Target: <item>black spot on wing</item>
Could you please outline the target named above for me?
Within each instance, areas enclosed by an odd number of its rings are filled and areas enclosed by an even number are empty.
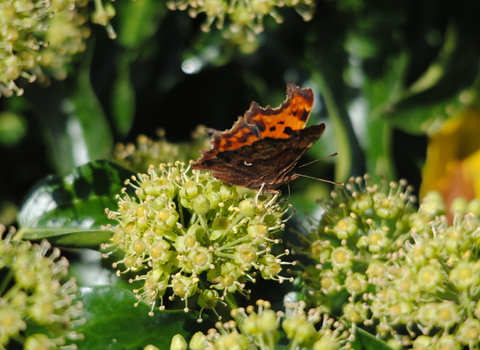
[[[287,135],[291,135],[293,132],[292,128],[288,126],[283,130],[283,133]]]
[[[269,132],[270,131],[272,132],[276,130],[276,126],[272,126],[269,128]]]
[[[305,110],[300,118],[303,121],[307,121],[309,117],[309,111],[307,111]]]

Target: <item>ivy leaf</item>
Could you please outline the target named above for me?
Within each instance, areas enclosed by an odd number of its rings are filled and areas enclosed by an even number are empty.
[[[23,239],[36,240],[47,239],[52,243],[59,246],[96,248],[102,243],[107,242],[110,237],[110,232],[101,230],[101,225],[116,224],[116,222],[107,218],[105,207],[115,211],[118,207],[115,196],[121,193],[125,180],[135,174],[129,170],[109,161],[99,160],[82,165],[63,177],[59,176],[49,176],[34,187],[23,204],[18,217],[20,228],[18,233]]]
[[[161,311],[157,309],[152,317],[148,315],[151,307],[142,302],[135,306],[138,301],[134,294],[127,290],[109,286],[90,287],[80,288],[80,300],[84,306],[86,323],[74,330],[84,335],[84,340],[77,342],[79,350],[88,349],[101,349],[118,350],[142,349],[147,345],[151,344],[161,349],[168,349],[173,336],[180,333],[187,339],[197,331],[206,331],[209,325],[197,322],[197,313],[187,313],[182,310],[176,311]]]
[[[355,349],[358,345],[360,349],[369,350],[394,350],[384,342],[373,335],[364,330],[360,328],[357,328],[355,333],[356,337],[354,344],[353,344]]]

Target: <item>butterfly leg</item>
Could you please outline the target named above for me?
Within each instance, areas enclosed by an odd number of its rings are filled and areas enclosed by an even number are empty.
[[[277,198],[280,194],[281,192],[277,190],[271,190],[267,192],[275,193],[274,194],[272,198],[271,198],[265,206],[267,207],[271,205]],[[255,206],[258,206],[258,201],[259,197],[262,193],[264,189],[265,185],[265,183],[263,183],[257,193],[255,197]]]
[[[275,194],[273,196],[266,205],[266,207],[269,207],[277,198],[280,194],[281,192],[277,190],[273,190],[275,191],[271,191]]]
[[[258,201],[259,197],[261,194],[265,186],[265,183],[263,183],[255,196],[254,202],[256,207],[258,206]]]

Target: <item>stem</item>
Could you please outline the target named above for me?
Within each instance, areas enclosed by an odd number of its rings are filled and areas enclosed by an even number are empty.
[[[226,293],[225,297],[225,301],[230,309],[231,310],[238,308],[238,305],[232,293]],[[236,320],[237,322],[238,324],[238,320]]]

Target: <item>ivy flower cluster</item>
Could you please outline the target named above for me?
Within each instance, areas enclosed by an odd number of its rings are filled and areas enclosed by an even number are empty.
[[[366,313],[358,302],[367,291],[368,279],[365,273],[373,262],[386,262],[396,254],[408,238],[409,216],[415,212],[413,204],[415,200],[405,182],[377,185],[366,175],[364,178],[352,178],[342,189],[332,192],[331,200],[320,202],[324,212],[319,226],[303,237],[306,253],[318,264],[305,267],[303,279],[306,284],[307,295],[312,296],[314,304],[324,304],[326,296],[331,297],[342,295],[345,289],[351,297],[344,309],[347,319],[353,322],[364,321]],[[335,313],[341,310],[330,310]]]
[[[54,15],[49,17],[46,22],[47,29],[43,31],[36,31],[35,35],[48,45],[42,46],[37,57],[38,65],[34,65],[31,71],[37,76],[39,83],[48,83],[49,75],[58,80],[66,79],[67,75],[67,65],[76,54],[83,52],[86,48],[86,40],[90,35],[90,28],[87,24],[88,18],[86,7],[88,4],[88,0],[75,0],[74,3],[65,3],[65,0],[52,1],[52,6],[56,3],[54,10]],[[63,5],[60,1],[64,1]]]
[[[37,78],[32,72],[42,57],[39,51],[44,46],[49,45],[35,33],[45,33],[48,29],[48,22],[54,13],[62,11],[66,9],[71,9],[74,5],[74,0],[58,0],[54,1],[34,0],[4,0],[0,4],[0,95],[9,96],[14,94],[21,95],[24,91],[14,83],[20,77],[26,78],[29,82],[33,82]]]
[[[45,255],[51,248],[50,244],[44,240],[40,245],[27,242],[11,241],[15,232],[12,228],[3,238],[5,227],[0,224],[0,273],[4,278],[0,287],[0,348],[4,349],[8,344],[23,343],[23,349],[54,349],[67,350],[76,349],[76,345],[72,345],[71,341],[82,339],[83,335],[76,333],[72,328],[82,324],[83,307],[81,302],[75,302],[77,287],[74,278],[62,284],[60,280],[68,274],[68,261],[63,257],[59,259],[60,251],[54,247],[49,256]],[[28,332],[28,327],[43,327],[47,330],[49,335],[42,333]]]
[[[240,198],[237,187],[227,185],[215,179],[207,172],[197,172],[179,161],[174,164],[160,164],[157,172],[152,165],[147,174],[140,174],[127,184],[135,189],[135,196],[130,196],[125,190],[119,201],[117,211],[108,211],[109,218],[118,220],[119,225],[106,227],[113,231],[112,242],[103,248],[114,246],[124,252],[124,258],[114,264],[114,268],[125,266],[117,274],[132,272],[137,275],[130,282],[139,281],[144,285],[134,291],[138,297],[151,305],[153,310],[158,300],[161,309],[165,308],[163,298],[168,291],[170,301],[177,297],[185,301],[185,310],[188,311],[188,298],[198,296],[197,303],[200,308],[214,309],[218,302],[222,300],[229,302],[229,293],[239,292],[246,293],[246,282],[254,282],[258,272],[263,278],[281,281],[286,279],[280,275],[283,263],[280,258],[289,252],[273,255],[272,248],[280,240],[273,238],[274,233],[283,229],[288,206],[276,204],[267,194],[266,199],[249,193]]]
[[[147,172],[150,164],[170,163],[177,161],[188,162],[198,157],[199,151],[210,147],[210,139],[209,134],[205,132],[205,126],[199,125],[194,131],[191,136],[191,140],[187,143],[174,143],[167,141],[164,129],[157,130],[158,140],[153,140],[144,135],[138,136],[136,145],[131,143],[127,144],[120,143],[116,144],[112,155],[115,162],[136,172],[145,173]]]
[[[412,204],[414,200],[405,182],[390,183],[388,188],[374,184],[368,177],[364,179],[351,179],[344,190],[333,193],[332,200],[323,203],[325,212],[318,228],[304,238],[312,245],[307,250],[309,255],[318,265],[304,268],[303,281],[311,302],[330,306],[332,311],[351,323],[376,327],[377,334],[395,347],[447,349],[478,349],[480,340],[480,278],[477,272],[480,266],[479,253],[480,221],[478,213],[457,214],[453,225],[449,225],[445,214],[445,207],[438,193],[432,192],[425,197],[417,211]]]
[[[415,228],[410,231],[413,241],[405,243],[403,254],[386,266],[384,273],[379,275],[369,271],[370,283],[375,285],[375,293],[369,296],[371,303],[370,310],[372,318],[379,321],[377,328],[394,333],[394,327],[400,324],[407,326],[408,333],[401,337],[402,345],[409,345],[413,339],[413,349],[428,349],[433,347],[437,349],[478,349],[480,345],[480,276],[478,272],[480,265],[480,216],[470,213],[463,216],[459,214],[455,216],[453,225],[448,224],[446,216],[439,216],[422,228]],[[421,206],[419,213],[425,212],[425,207]]]
[[[225,37],[234,39],[240,42],[244,40],[250,41],[254,41],[256,36],[264,30],[263,20],[265,16],[270,16],[278,23],[283,22],[283,18],[276,9],[284,6],[292,7],[307,21],[311,19],[313,14],[314,0],[255,0],[251,1],[241,0],[236,1],[220,0],[169,0],[166,5],[172,10],[188,10],[189,15],[194,18],[198,15],[202,13],[206,14],[206,19],[200,28],[204,31],[208,32],[214,22],[218,29],[224,29],[223,33]]]
[[[231,315],[235,320],[224,323],[217,322],[216,329],[211,329],[205,334],[198,332],[193,335],[189,343],[180,335],[176,335],[172,340],[170,349],[185,350],[189,348],[193,350],[235,349],[242,350],[253,350],[257,349],[272,350],[282,347],[291,349],[336,350],[349,349],[351,335],[341,323],[336,322],[326,314],[322,315],[319,309],[311,309],[305,313],[305,302],[289,302],[285,304],[285,312],[273,312],[269,301],[257,300],[257,312],[254,306],[232,310]],[[282,329],[288,342],[280,342]],[[315,328],[320,322],[319,330]]]

